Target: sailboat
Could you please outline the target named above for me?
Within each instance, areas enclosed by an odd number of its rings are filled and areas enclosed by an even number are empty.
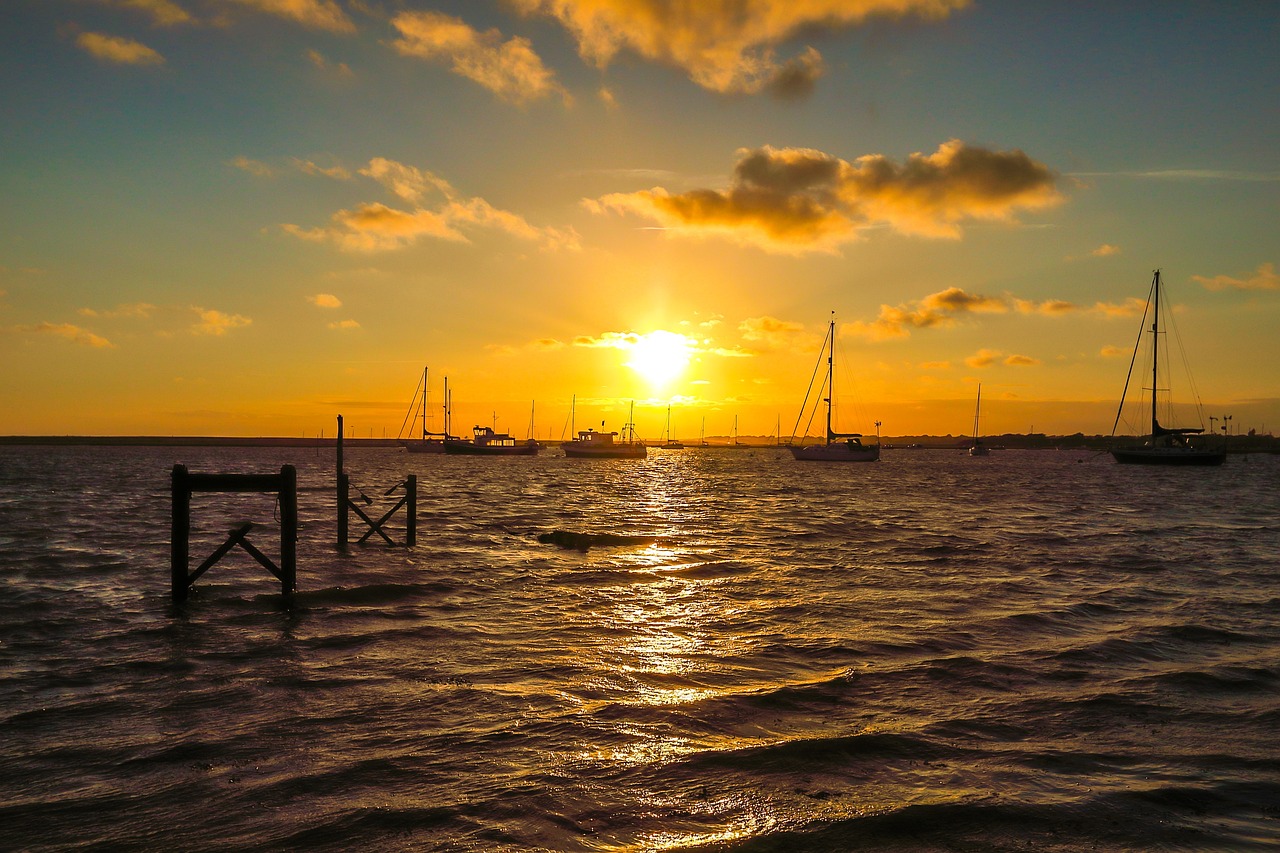
[[[833,314],[829,324],[828,334],[819,355],[819,364],[825,352],[827,369],[824,385],[828,396],[824,398],[826,405],[826,439],[824,444],[810,445],[789,445],[795,459],[809,461],[867,462],[878,461],[880,454],[879,441],[874,445],[862,445],[860,433],[837,433],[832,428],[832,401],[835,397],[834,376],[835,318]],[[813,390],[811,381],[797,423],[803,418],[810,394]]]
[[[1110,452],[1118,463],[1158,465],[1221,465],[1225,460],[1225,448],[1214,449],[1202,444],[1193,444],[1189,437],[1203,433],[1204,428],[1172,428],[1161,425],[1158,419],[1158,403],[1160,392],[1168,393],[1169,389],[1160,386],[1160,302],[1162,286],[1159,268],[1154,273],[1142,326],[1144,330],[1148,313],[1152,318],[1150,330],[1151,338],[1152,381],[1151,396],[1150,431],[1142,445],[1127,447],[1113,447]],[[1113,440],[1123,411],[1124,401],[1141,343],[1141,332],[1129,369],[1112,433]],[[1170,418],[1172,405],[1169,401]]]
[[[415,393],[406,416],[406,423],[412,418],[409,428],[410,436],[421,421],[421,437],[400,438],[399,443],[408,451],[414,453],[444,453],[444,440],[447,436],[447,422],[445,433],[429,432],[427,415],[428,401],[428,368],[424,367],[421,383]],[[402,424],[401,432],[403,433],[405,424]],[[420,402],[420,412],[417,406]]]
[[[670,427],[670,406],[669,404],[667,414],[666,441],[660,446],[665,449],[684,449],[685,445],[672,437]]]
[[[979,382],[977,394],[977,401],[975,412],[972,443],[968,452],[970,456],[976,457],[989,455],[989,449],[986,445],[982,444],[978,434],[981,396],[981,385]]]

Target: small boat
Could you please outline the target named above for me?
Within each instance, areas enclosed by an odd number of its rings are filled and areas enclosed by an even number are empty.
[[[685,445],[681,442],[672,438],[670,428],[670,406],[668,406],[667,417],[666,439],[663,444],[659,445],[662,449],[684,449]]]
[[[500,433],[487,426],[474,426],[473,437],[468,439],[450,437],[443,439],[444,453],[452,455],[500,456],[524,456],[537,455],[540,446],[532,439],[519,443],[507,433]]]
[[[628,422],[624,427],[619,440],[614,440],[620,436],[618,432],[597,432],[594,428],[578,432],[576,438],[563,442],[561,446],[568,458],[617,458],[642,459],[647,457],[647,447],[636,436],[633,422]]]
[[[1159,392],[1168,392],[1168,386],[1160,386],[1159,344],[1162,279],[1158,268],[1154,273],[1141,328],[1145,330],[1148,314],[1152,318],[1150,330],[1151,338],[1152,383],[1151,395],[1150,429],[1143,444],[1137,446],[1113,447],[1110,451],[1117,462],[1122,464],[1215,466],[1223,464],[1226,456],[1225,447],[1214,448],[1201,443],[1193,443],[1190,437],[1202,434],[1205,428],[1173,428],[1163,426],[1158,419]],[[1141,342],[1141,331],[1124,385],[1127,392]],[[1113,440],[1123,411],[1125,394],[1123,392],[1112,433]],[[1172,404],[1166,395],[1166,410],[1172,423]],[[1197,398],[1197,410],[1201,405]]]
[[[973,457],[988,456],[990,451],[988,447],[982,443],[978,433],[981,393],[981,386],[979,383],[978,388],[974,422],[972,443],[968,451],[969,455]]]
[[[410,453],[433,453],[440,454],[445,452],[444,441],[447,437],[447,423],[445,433],[431,432],[428,427],[428,369],[424,367],[422,379],[412,399],[401,432],[408,425],[411,434],[421,425],[420,437],[401,437],[398,442]],[[447,404],[445,408],[447,414]]]
[[[880,458],[879,439],[875,445],[863,445],[861,433],[837,433],[832,428],[832,401],[835,397],[834,379],[835,320],[833,315],[829,323],[828,335],[819,354],[819,364],[824,354],[828,363],[824,385],[828,395],[824,398],[826,405],[826,443],[805,446],[792,443],[789,447],[795,459],[806,461],[851,462],[874,462]],[[813,390],[811,381],[796,426],[804,416],[810,394]]]

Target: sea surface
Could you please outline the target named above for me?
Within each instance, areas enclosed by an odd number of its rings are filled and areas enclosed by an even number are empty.
[[[385,492],[415,473],[420,497],[417,546],[393,547],[378,539],[337,549],[333,452],[298,448],[0,447],[0,850],[842,851],[1275,850],[1280,842],[1280,456],[1235,456],[1217,470],[1127,467],[1086,451],[998,451],[977,460],[953,451],[886,450],[878,464],[800,463],[773,449],[653,451],[647,460],[567,460],[555,449],[533,458],[475,459],[348,447],[345,466],[373,516],[393,507]],[[170,601],[170,473],[175,462],[206,473],[276,473],[284,463],[298,467],[301,522],[297,596],[286,602],[277,580],[238,548],[199,579],[181,608]],[[269,556],[279,555],[279,511],[271,494],[194,495],[192,569],[242,520],[257,522],[248,539]],[[581,550],[540,543],[537,534],[558,530],[653,537]],[[402,541],[402,514],[387,526]]]

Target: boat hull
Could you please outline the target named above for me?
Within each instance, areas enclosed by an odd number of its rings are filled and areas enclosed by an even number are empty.
[[[528,456],[537,455],[539,448],[537,444],[499,445],[478,445],[465,440],[445,441],[444,446],[444,453],[451,455],[490,456]]]
[[[1179,448],[1151,448],[1133,448],[1113,449],[1111,452],[1117,463],[1126,464],[1174,466],[1211,466],[1222,465],[1225,461],[1226,455],[1225,451],[1219,451]]]
[[[445,450],[444,443],[441,439],[410,439],[401,441],[402,446],[410,453],[444,454]]]
[[[842,442],[835,442],[824,445],[794,446],[790,447],[794,459],[804,461],[845,462],[873,462],[878,460],[880,455],[879,445],[865,445]]]
[[[567,442],[561,446],[566,456],[570,458],[603,458],[626,459],[642,459],[647,457],[647,448],[643,445],[634,446],[616,445],[608,447],[575,447]]]

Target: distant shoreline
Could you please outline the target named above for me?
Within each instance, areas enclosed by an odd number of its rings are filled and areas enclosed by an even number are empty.
[[[154,436],[64,436],[0,435],[0,446],[201,447],[264,447],[335,448],[337,437]],[[999,436],[983,436],[984,443],[996,450],[1048,449],[1105,451],[1111,444],[1111,437],[1099,435],[1086,436],[1080,434],[1064,436],[1006,434]],[[946,436],[881,436],[881,445],[887,450],[950,450],[965,449],[972,443],[970,437]],[[1262,436],[1232,436],[1227,443],[1231,453],[1280,452],[1280,441],[1270,435]],[[719,450],[784,448],[771,437],[744,440],[740,437],[736,447],[727,439],[702,445],[686,445],[690,449],[708,449]],[[343,446],[350,448],[396,448],[401,446],[400,439],[346,437]],[[546,446],[558,445],[559,441],[547,441]],[[812,437],[804,443],[813,443],[819,439]],[[1133,437],[1116,436],[1123,441]]]

